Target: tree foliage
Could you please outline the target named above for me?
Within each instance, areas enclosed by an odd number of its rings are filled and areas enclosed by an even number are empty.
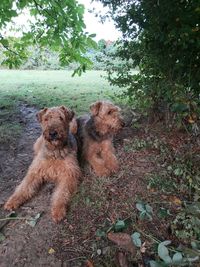
[[[50,47],[51,49],[59,52],[59,59],[62,65],[65,65],[75,61],[79,63],[78,73],[85,70],[87,66],[91,64],[91,62],[84,54],[89,46],[95,48],[96,44],[93,40],[94,34],[89,35],[85,30],[85,25],[83,20],[84,10],[84,6],[80,4],[75,0],[14,0],[0,0],[0,31],[1,29],[0,38],[0,42],[4,55],[4,61],[1,63],[6,65],[10,68],[15,67],[19,67],[25,59],[29,56],[30,50],[30,45],[36,45],[40,47]],[[15,26],[15,31],[17,30],[21,32],[21,38],[8,37],[8,27],[14,18],[18,17],[21,13],[25,13],[25,17],[30,18],[28,24],[22,29],[17,29]],[[7,32],[6,34],[3,34],[3,30]]]
[[[192,122],[196,118],[194,113],[199,109],[200,77],[200,28],[199,24],[200,18],[200,10],[199,1],[189,0],[164,1],[154,0],[109,0],[100,0],[105,6],[109,6],[110,14],[119,30],[123,33],[123,37],[118,46],[117,56],[123,59],[125,63],[121,68],[117,68],[113,65],[109,70],[109,78],[112,83],[129,88],[126,93],[132,99],[135,97],[139,98],[145,106],[149,105],[160,112],[168,110],[176,112],[177,111],[185,115],[187,113]],[[131,70],[138,66],[139,68],[139,74],[134,74]]]

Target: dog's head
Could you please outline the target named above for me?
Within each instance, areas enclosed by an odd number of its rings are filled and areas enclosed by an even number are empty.
[[[90,106],[90,108],[91,114],[94,120],[95,124],[98,128],[98,131],[105,133],[114,133],[118,131],[124,126],[124,122],[122,117],[120,113],[121,109],[117,106],[108,101],[98,101],[94,103]]]
[[[37,118],[41,125],[44,139],[52,145],[55,146],[60,146],[66,142],[68,135],[69,129],[69,125],[72,120],[74,116],[74,112],[64,106],[59,106],[61,107],[45,108],[37,113]]]

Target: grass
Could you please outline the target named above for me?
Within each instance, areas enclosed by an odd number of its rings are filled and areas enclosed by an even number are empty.
[[[92,102],[104,98],[109,98],[114,94],[112,89],[117,89],[110,86],[106,80],[101,76],[106,74],[101,71],[89,71],[81,77],[71,77],[72,72],[66,71],[16,71],[4,70],[1,71],[0,92],[1,101],[0,106],[4,105],[4,101],[11,103],[15,104],[16,101],[22,101],[40,108],[47,106],[54,106],[63,104],[75,109],[76,113],[82,113],[88,111],[88,105]]]
[[[38,108],[48,107],[60,105],[65,105],[73,109],[78,114],[88,112],[89,105],[93,102],[99,99],[109,99],[114,97],[114,92],[120,89],[115,87],[111,87],[104,77],[106,72],[100,71],[89,71],[81,76],[72,77],[72,72],[68,71],[46,71],[26,70],[28,71],[20,70],[0,70],[0,133],[1,131],[0,142],[6,142],[11,140],[11,136],[12,130],[18,129],[17,131],[13,131],[15,134],[13,138],[19,135],[19,131],[20,125],[15,120],[15,116],[18,111],[17,107],[20,102],[29,104]]]

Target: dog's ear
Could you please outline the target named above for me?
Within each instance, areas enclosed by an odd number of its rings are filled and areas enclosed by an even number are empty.
[[[75,114],[72,110],[69,109],[64,106],[61,106],[60,108],[64,114],[67,120],[71,121],[73,118]]]
[[[42,119],[42,117],[46,112],[48,109],[49,108],[44,108],[43,110],[39,111],[36,115],[37,120],[41,123]]]
[[[101,108],[102,102],[100,101],[98,101],[90,105],[90,110],[92,115],[97,116],[99,112],[100,106]]]

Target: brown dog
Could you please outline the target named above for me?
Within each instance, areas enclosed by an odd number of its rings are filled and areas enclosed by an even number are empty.
[[[52,216],[55,222],[58,222],[63,219],[66,213],[66,205],[69,201],[72,194],[76,191],[78,179],[80,175],[80,171],[77,160],[77,146],[76,141],[70,130],[70,123],[73,119],[74,113],[62,105],[61,107],[47,108],[43,109],[37,114],[37,118],[40,123],[42,128],[42,135],[37,140],[34,147],[35,156],[26,176],[21,183],[16,189],[13,195],[9,198],[4,207],[5,209],[10,210],[16,209],[23,203],[34,195],[40,184],[41,184],[45,181],[52,181],[56,183],[56,189],[53,195],[52,202]]]
[[[95,172],[99,176],[107,176],[117,171],[119,167],[117,159],[114,153],[114,148],[112,143],[113,135],[121,129],[125,125],[120,114],[120,108],[114,105],[108,101],[98,101],[90,106],[91,116],[83,116],[77,119],[78,129],[77,136],[79,151],[78,153],[81,159],[86,160],[91,166]]]

